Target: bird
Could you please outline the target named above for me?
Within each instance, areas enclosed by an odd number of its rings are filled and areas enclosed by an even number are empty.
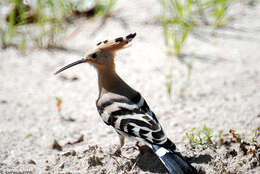
[[[196,170],[189,162],[185,160],[181,153],[176,150],[176,146],[165,134],[156,116],[140,93],[128,85],[117,73],[115,67],[115,53],[124,48],[136,37],[136,33],[131,33],[124,37],[119,37],[115,39],[99,42],[96,46],[88,51],[87,52],[84,57],[62,68],[55,72],[55,75],[60,73],[65,70],[79,64],[87,63],[93,66],[97,70],[98,78],[98,85],[99,91],[98,98],[96,101],[96,105],[98,112],[105,124],[113,127],[119,136],[120,141],[120,145],[117,151],[119,153],[125,142],[125,137],[130,137],[134,138],[138,141],[144,142],[160,159],[170,174],[197,174]]]

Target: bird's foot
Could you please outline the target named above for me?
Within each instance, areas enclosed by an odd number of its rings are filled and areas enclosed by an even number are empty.
[[[135,145],[136,146],[139,148],[143,145],[138,141],[137,141]]]

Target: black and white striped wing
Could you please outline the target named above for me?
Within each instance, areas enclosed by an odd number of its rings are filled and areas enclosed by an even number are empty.
[[[149,108],[146,102],[138,92],[135,97],[131,99],[125,98],[110,97],[110,100],[104,100],[100,104],[100,106],[97,105],[100,114],[105,123],[112,126],[120,132],[123,132],[128,135],[140,138],[150,143],[155,144],[164,144],[168,140],[163,131],[161,126],[153,113]]]

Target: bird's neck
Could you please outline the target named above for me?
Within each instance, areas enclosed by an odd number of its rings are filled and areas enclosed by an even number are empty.
[[[116,84],[118,80],[118,76],[114,69],[98,69],[98,79],[99,93],[103,92],[108,91],[114,88],[114,84]]]
[[[129,97],[135,94],[136,92],[126,83],[122,80],[116,72],[114,67],[112,68],[98,69],[98,76],[99,94],[99,99],[103,95],[109,92],[117,94],[122,95]]]

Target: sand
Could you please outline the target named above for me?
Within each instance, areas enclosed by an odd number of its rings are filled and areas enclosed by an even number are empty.
[[[178,60],[175,56],[166,54],[163,31],[156,17],[161,13],[157,1],[149,1],[141,0],[137,1],[120,2],[115,10],[117,18],[108,18],[106,25],[96,31],[101,22],[100,19],[88,21],[79,20],[78,24],[70,26],[64,36],[66,38],[80,25],[80,33],[69,39],[65,39],[62,43],[67,50],[48,50],[29,48],[23,55],[13,48],[1,50],[0,60],[0,172],[63,173],[163,173],[167,172],[156,157],[149,150],[144,147],[139,148],[135,146],[136,141],[128,140],[122,151],[122,158],[111,155],[119,142],[117,135],[112,128],[105,125],[99,116],[95,106],[98,93],[96,71],[88,65],[81,65],[66,71],[60,75],[54,77],[53,73],[62,66],[80,58],[90,48],[100,41],[116,38],[135,31],[137,35],[130,47],[117,53],[116,64],[118,74],[143,95],[152,109],[156,114],[169,138],[176,143],[179,151],[183,153],[201,173],[260,173],[260,150],[259,146],[260,138],[255,135],[260,128],[260,4],[250,9],[247,5],[238,3],[231,11],[235,18],[225,28],[213,30],[209,27],[197,28],[188,38],[182,51],[183,58]],[[194,127],[200,129],[205,125],[213,130],[215,146],[192,149],[188,141],[182,138]],[[172,68],[173,73],[172,96],[168,97],[166,85],[166,76]],[[230,128],[236,131],[248,145],[237,141],[229,132]],[[62,99],[61,110],[59,114],[56,105],[56,96]],[[187,86],[188,69],[186,63],[192,63],[192,72]],[[218,144],[217,133],[223,131],[223,141]],[[128,24],[123,25],[118,18],[122,19]],[[257,143],[252,143],[252,137],[256,137]],[[53,145],[55,139],[61,147]],[[83,134],[83,141],[76,142]],[[252,154],[249,150],[256,149]],[[244,145],[248,151],[243,150]]]

